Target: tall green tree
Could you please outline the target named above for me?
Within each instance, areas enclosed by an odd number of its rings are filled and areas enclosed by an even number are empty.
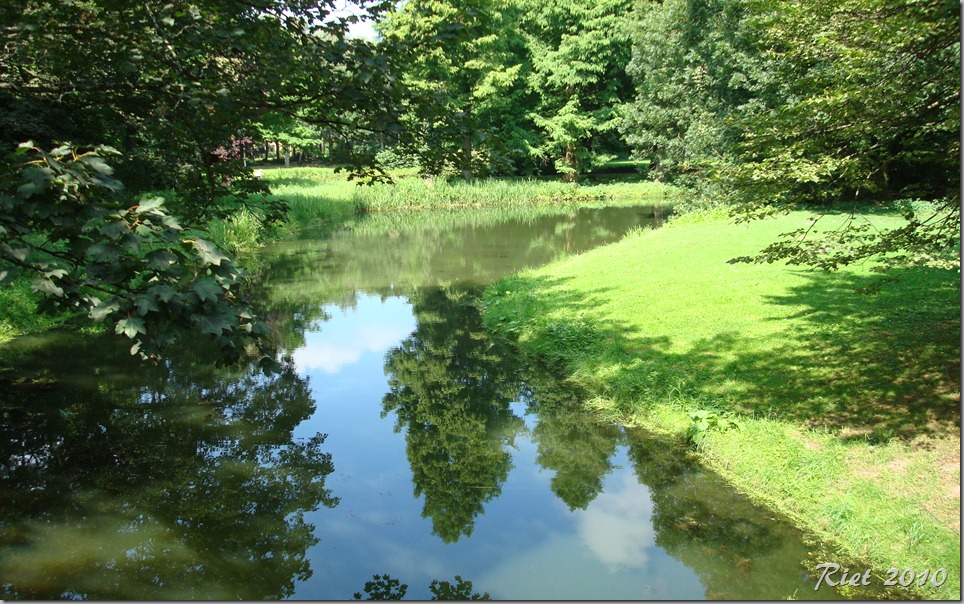
[[[541,467],[555,472],[550,484],[552,490],[571,510],[584,509],[603,491],[603,481],[614,467],[611,460],[622,438],[621,428],[605,421],[585,409],[586,394],[553,373],[542,368],[527,367],[522,377],[523,387],[521,398],[526,404],[527,413],[536,415],[539,423],[531,430],[531,437],[537,448],[537,462]]]
[[[650,173],[654,176],[692,185],[705,176],[708,165],[732,157],[738,133],[728,118],[742,110],[755,96],[750,84],[761,75],[755,54],[753,26],[746,20],[747,10],[744,1],[702,0],[667,0],[663,2],[643,1],[637,5],[635,21],[631,28],[632,58],[627,68],[634,84],[634,98],[625,106],[621,129],[637,157],[650,160]]]
[[[530,66],[526,83],[536,97],[529,116],[540,137],[536,152],[545,161],[552,161],[556,169],[570,181],[613,157],[609,152],[617,144],[620,107],[631,96],[631,83],[626,73],[631,48],[627,27],[633,13],[631,0],[526,0],[520,3],[523,10],[521,26],[525,36]]]
[[[334,470],[331,455],[324,451],[324,435],[298,439],[292,432],[316,410],[311,390],[289,359],[270,377],[249,366],[214,367],[202,347],[186,347],[157,366],[142,367],[107,337],[65,339],[9,358],[21,371],[0,371],[0,492],[6,503],[0,511],[0,595],[21,599],[205,599],[280,599],[292,596],[295,584],[312,576],[308,550],[319,541],[305,513],[339,504],[324,480]],[[95,355],[110,380],[86,379],[89,355]]]
[[[906,203],[905,225],[882,233],[860,223],[853,214],[841,226],[819,235],[819,227],[788,234],[753,259],[760,261],[784,260],[830,269],[869,258],[883,261],[883,265],[914,263],[941,266],[954,265],[959,243],[960,97],[960,4],[946,0],[897,1],[859,0],[802,2],[673,0],[639,3],[640,22],[634,29],[634,58],[629,68],[637,85],[636,98],[627,111],[623,132],[638,154],[653,159],[661,175],[689,175],[686,184],[714,184],[716,197],[730,203],[741,220],[761,217],[801,206],[832,211],[837,203],[927,200],[930,206]]]
[[[852,221],[819,237],[802,229],[766,249],[757,260],[785,259],[830,269],[869,258],[882,259],[886,264],[905,263],[944,266],[957,263],[960,221],[960,4],[949,0],[923,0],[916,2],[855,0],[819,2],[749,3],[759,25],[762,67],[771,77],[757,81],[759,103],[737,123],[743,133],[737,162],[722,167],[720,174],[742,218],[751,218],[789,209],[799,202],[823,207],[841,201],[876,201],[900,198],[931,200],[933,208],[917,212],[908,208],[906,225],[882,233]]]
[[[518,383],[514,375],[515,365],[500,354],[509,352],[488,338],[482,327],[478,309],[448,298],[451,293],[441,288],[425,288],[413,296],[414,311],[419,323],[415,332],[386,354],[385,367],[391,389],[383,399],[383,414],[396,413],[396,431],[404,429],[416,496],[424,495],[423,517],[432,518],[434,533],[447,543],[472,534],[476,517],[484,512],[484,504],[498,497],[511,467],[511,456],[506,447],[525,423],[510,408]]]
[[[408,107],[408,148],[419,157],[424,171],[435,175],[447,170],[457,171],[466,179],[478,174],[506,170],[513,158],[509,149],[522,147],[518,112],[522,47],[516,28],[517,10],[510,0],[472,0],[468,2],[453,2],[449,0],[411,0],[404,3],[380,25],[380,31],[395,47],[406,48],[404,74],[410,96]]]

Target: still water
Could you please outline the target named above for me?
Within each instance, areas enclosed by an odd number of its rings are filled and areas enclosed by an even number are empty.
[[[409,586],[407,598],[428,599],[431,580],[462,577],[497,599],[726,599],[837,598],[828,587],[816,593],[803,567],[808,545],[788,523],[746,501],[677,446],[646,433],[607,424],[584,412],[582,395],[484,330],[475,300],[482,287],[505,273],[616,240],[632,227],[658,225],[664,212],[658,207],[463,216],[392,216],[366,220],[327,237],[307,237],[277,244],[260,258],[263,303],[282,357],[282,371],[268,376],[249,368],[215,368],[205,361],[204,347],[190,348],[154,367],[139,366],[114,339],[57,335],[19,339],[0,358],[0,596],[7,599],[348,599],[376,574],[388,574]]]

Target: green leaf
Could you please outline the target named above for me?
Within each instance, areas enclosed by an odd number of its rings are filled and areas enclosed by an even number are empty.
[[[146,334],[146,327],[143,319],[134,317],[136,318],[128,318],[122,319],[115,325],[115,333],[125,335],[129,338],[133,338],[138,334]]]
[[[86,254],[95,261],[108,264],[115,264],[120,257],[122,251],[118,245],[110,243],[98,243],[89,247]]]
[[[155,312],[160,310],[155,300],[146,296],[141,296],[136,299],[135,304],[138,310],[138,313],[142,316],[146,316],[149,312],[153,311]]]
[[[100,157],[96,155],[86,155],[79,160],[98,173],[105,176],[112,175],[114,171],[113,167],[108,164]]]
[[[217,315],[200,317],[198,321],[198,327],[202,333],[205,333],[220,336],[224,330],[230,328],[230,322],[224,315],[221,314]]]
[[[152,212],[163,209],[165,202],[164,198],[160,197],[155,197],[151,198],[140,200],[134,212],[141,214],[142,213]]]
[[[43,191],[45,187],[43,185],[35,183],[27,183],[20,186],[17,190],[20,195],[25,198],[28,198],[34,195]]]
[[[99,301],[93,306],[89,312],[89,317],[95,321],[101,321],[108,317],[111,314],[117,311],[119,307],[119,303],[115,298],[104,302]]]
[[[112,221],[105,224],[98,229],[100,233],[106,236],[113,241],[116,241],[124,235],[128,234],[130,231],[129,225],[123,221]]]
[[[175,217],[169,215],[165,215],[162,220],[163,225],[168,228],[174,230],[181,230],[182,228],[179,223]]]
[[[177,262],[177,256],[168,250],[161,249],[152,251],[145,256],[145,260],[149,268],[158,271],[164,271]]]
[[[157,299],[165,303],[170,301],[177,293],[175,289],[171,286],[166,284],[162,284],[154,287],[149,290]]]
[[[213,243],[203,239],[195,239],[193,244],[203,262],[207,264],[220,265],[222,261],[230,259],[227,256],[220,252]]]
[[[0,253],[19,262],[24,262],[28,256],[29,250],[26,246],[13,247],[3,242],[0,246]]]
[[[33,283],[32,289],[45,295],[55,297],[64,297],[64,290],[48,279],[39,279]]]
[[[213,279],[206,277],[201,277],[194,282],[192,288],[197,294],[201,301],[209,300],[210,301],[216,301],[219,296],[223,294],[223,290]]]

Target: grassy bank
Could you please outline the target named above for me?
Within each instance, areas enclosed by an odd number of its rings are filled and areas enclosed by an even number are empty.
[[[443,179],[425,179],[404,171],[393,175],[395,183],[362,186],[329,168],[264,169],[264,177],[271,187],[273,196],[286,200],[290,205],[287,230],[313,229],[342,223],[357,215],[416,210],[435,210],[547,204],[562,204],[583,206],[636,204],[645,199],[662,199],[674,192],[670,187],[656,183],[619,181],[595,184],[568,184],[553,180],[527,179],[482,179],[474,181],[447,181]]]
[[[42,296],[32,290],[30,281],[26,279],[17,279],[0,289],[0,346],[12,339],[19,336],[44,331],[62,325],[72,317],[68,314],[52,315],[40,314],[37,307]]]
[[[783,265],[730,264],[728,259],[754,253],[782,233],[808,223],[803,213],[749,225],[734,225],[725,220],[692,221],[628,237],[619,243],[508,278],[491,287],[484,298],[486,323],[595,394],[588,403],[618,421],[674,434],[697,445],[706,461],[748,495],[784,512],[835,549],[842,563],[870,564],[881,583],[890,569],[947,569],[949,579],[941,589],[919,588],[917,595],[957,599],[960,593],[959,346],[960,330],[959,273],[924,269],[905,272],[901,282],[871,296],[854,292],[879,278],[864,266],[829,275]],[[868,218],[878,227],[898,219],[874,215]],[[896,596],[913,595],[898,586]]]

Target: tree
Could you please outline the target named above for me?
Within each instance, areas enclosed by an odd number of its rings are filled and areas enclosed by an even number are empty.
[[[746,3],[716,0],[667,0],[663,2],[639,2],[636,13],[637,19],[631,30],[633,44],[632,57],[627,69],[634,82],[634,99],[625,106],[621,129],[637,157],[650,160],[650,173],[659,178],[665,178],[691,186],[707,176],[708,164],[733,157],[733,147],[739,136],[727,118],[740,111],[755,97],[749,87],[752,80],[759,76],[753,43],[754,29],[746,20]]]
[[[0,283],[25,273],[34,277],[34,288],[45,294],[46,308],[85,311],[92,320],[112,322],[116,332],[132,339],[131,353],[155,357],[163,347],[172,343],[185,325],[213,337],[225,349],[240,355],[264,329],[254,321],[238,289],[245,273],[208,241],[196,235],[185,233],[178,221],[165,210],[163,198],[146,196],[134,201],[119,194],[123,186],[111,176],[113,171],[103,158],[117,152],[103,147],[83,153],[62,146],[48,153],[23,144],[8,160],[0,179]]]
[[[859,0],[806,2],[671,0],[640,4],[641,21],[634,34],[634,58],[630,68],[638,87],[636,99],[628,110],[623,132],[639,154],[653,158],[661,174],[691,174],[686,184],[713,184],[714,199],[726,201],[742,221],[803,207],[839,214],[842,203],[881,203],[904,199],[905,225],[881,233],[859,222],[853,212],[841,227],[820,234],[817,226],[790,233],[749,260],[768,261],[782,260],[829,269],[868,259],[882,260],[882,268],[899,264],[955,265],[959,243],[960,3],[941,0],[910,2]]]
[[[498,497],[511,467],[511,456],[506,447],[524,423],[509,407],[518,384],[513,375],[514,365],[503,358],[504,349],[488,339],[483,331],[478,309],[453,302],[443,288],[426,288],[413,295],[414,312],[419,326],[413,334],[387,353],[385,367],[391,389],[383,399],[383,414],[396,413],[396,432],[404,429],[416,496],[425,495],[423,516],[432,518],[434,533],[446,542],[455,542],[464,535],[471,535],[476,517],[484,512],[484,503]]]
[[[458,600],[491,600],[487,591],[481,594],[472,591],[473,585],[471,581],[464,580],[461,576],[456,575],[454,585],[448,581],[435,579],[431,583],[429,588],[433,595],[431,600],[449,601]],[[367,596],[366,600],[403,600],[409,586],[387,575],[374,575],[372,581],[366,582],[364,589]],[[353,596],[355,600],[362,600],[362,594],[357,592]]]
[[[526,412],[538,416],[538,423],[532,431],[531,438],[537,446],[537,462],[541,467],[556,472],[550,482],[552,491],[572,510],[585,509],[602,492],[604,478],[614,469],[611,459],[620,443],[622,432],[620,427],[606,422],[585,409],[586,394],[551,372],[540,368],[527,368],[523,377],[524,388],[521,397],[527,406]]]
[[[521,147],[516,108],[521,59],[521,41],[516,31],[516,9],[509,0],[473,0],[469,2],[452,2],[448,0],[412,0],[404,3],[380,25],[380,32],[396,46],[405,49],[404,79],[409,90],[406,148],[419,158],[424,172],[435,175],[451,169],[468,179],[479,173],[506,170],[511,160],[511,146]]]
[[[389,57],[370,42],[345,37],[351,19],[330,19],[331,3],[288,0],[170,2],[162,5],[122,0],[68,0],[53,3],[17,0],[0,6],[0,156],[0,235],[0,270],[9,278],[22,271],[40,278],[37,287],[60,306],[79,308],[135,340],[132,351],[145,352],[147,343],[168,344],[176,326],[201,329],[237,350],[247,346],[254,327],[237,294],[242,274],[223,254],[197,235],[211,218],[226,216],[244,206],[270,221],[282,218],[285,204],[265,197],[266,187],[225,146],[251,132],[266,114],[283,114],[337,131],[386,128],[394,122],[397,90]],[[164,200],[138,198],[138,190],[173,190]],[[359,155],[357,172],[378,176]]]
[[[522,2],[523,12],[521,26],[525,34],[530,64],[528,86],[537,97],[530,117],[541,139],[536,152],[543,158],[554,161],[555,167],[569,181],[612,158],[607,153],[613,146],[618,123],[620,105],[630,97],[630,82],[625,70],[631,52],[626,27],[632,13],[629,0],[576,0],[531,1]]]
[[[21,537],[0,539],[0,593],[12,598],[53,599],[68,597],[84,599],[283,599],[312,574],[308,550],[319,541],[306,514],[339,502],[324,481],[334,470],[331,455],[324,451],[324,434],[300,439],[293,431],[316,411],[310,387],[287,358],[278,372],[266,377],[251,366],[214,367],[204,346],[183,348],[160,365],[143,367],[107,337],[84,337],[26,350],[15,362],[36,371],[0,372],[0,473],[5,501],[0,517],[5,534]],[[91,354],[109,378],[78,379]]]
[[[729,189],[740,219],[749,219],[789,210],[799,203],[826,208],[838,202],[883,201],[904,198],[929,200],[933,205],[922,210],[907,205],[905,225],[880,233],[851,219],[842,227],[817,236],[811,228],[791,233],[762,252],[755,260],[770,261],[780,259],[832,269],[873,257],[886,265],[921,264],[942,267],[957,265],[960,222],[959,200],[960,176],[960,4],[946,0],[924,0],[917,2],[849,0],[841,2],[750,3],[761,29],[762,69],[773,76],[757,82],[759,103],[737,122],[743,134],[737,162],[720,166],[719,177]]]

